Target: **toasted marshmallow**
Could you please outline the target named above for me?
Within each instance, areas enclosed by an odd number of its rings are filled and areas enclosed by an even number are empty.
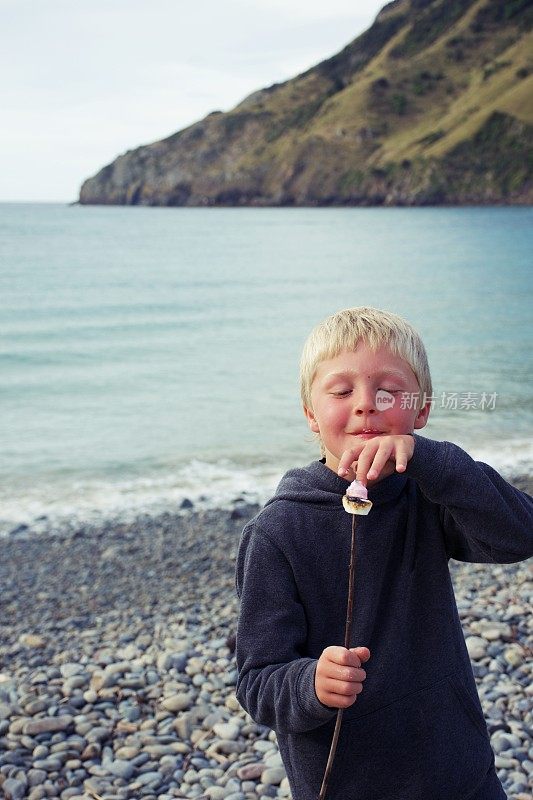
[[[351,483],[342,499],[344,509],[350,514],[359,515],[367,515],[372,507],[372,502],[368,498],[368,493],[366,488],[363,484],[356,480]]]

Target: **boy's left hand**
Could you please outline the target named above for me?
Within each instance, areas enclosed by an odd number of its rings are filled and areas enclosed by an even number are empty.
[[[338,475],[349,480],[355,479],[365,484],[386,477],[394,472],[404,472],[414,452],[415,440],[411,434],[403,435],[379,435],[367,440],[360,441],[352,447],[344,452],[339,460]]]

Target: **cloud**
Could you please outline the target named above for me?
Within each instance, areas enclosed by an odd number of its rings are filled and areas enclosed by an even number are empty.
[[[3,46],[0,52],[0,70],[11,79],[2,94],[3,124],[0,129],[0,199],[75,199],[81,181],[125,150],[166,136],[216,110],[228,110],[255,90],[290,78],[336,52],[369,25],[382,4],[371,0],[253,0],[134,0],[95,0],[77,3],[67,0],[0,0],[3,25]]]

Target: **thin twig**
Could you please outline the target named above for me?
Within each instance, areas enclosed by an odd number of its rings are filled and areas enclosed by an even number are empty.
[[[353,614],[354,598],[354,585],[355,571],[356,549],[356,516],[352,514],[351,544],[350,553],[349,576],[347,607],[345,629],[344,648],[349,649],[350,645]],[[329,779],[335,756],[343,715],[343,709],[339,708],[337,713],[335,726],[327,762],[318,800],[325,800]]]

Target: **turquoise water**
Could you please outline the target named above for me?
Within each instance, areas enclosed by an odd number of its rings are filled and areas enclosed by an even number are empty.
[[[184,496],[209,495],[210,502],[223,502],[243,490],[267,495],[285,467],[313,459],[316,452],[299,408],[297,371],[300,350],[308,331],[322,318],[346,305],[376,305],[406,316],[423,335],[429,354],[436,397],[427,436],[451,439],[509,474],[533,471],[533,384],[531,373],[533,208],[401,209],[159,209],[0,204],[0,248],[1,412],[0,519],[5,528],[43,516],[110,514],[176,506]],[[447,403],[456,391],[458,408],[442,408],[442,394]],[[478,407],[460,407],[467,392]],[[480,408],[482,393],[489,407]]]

